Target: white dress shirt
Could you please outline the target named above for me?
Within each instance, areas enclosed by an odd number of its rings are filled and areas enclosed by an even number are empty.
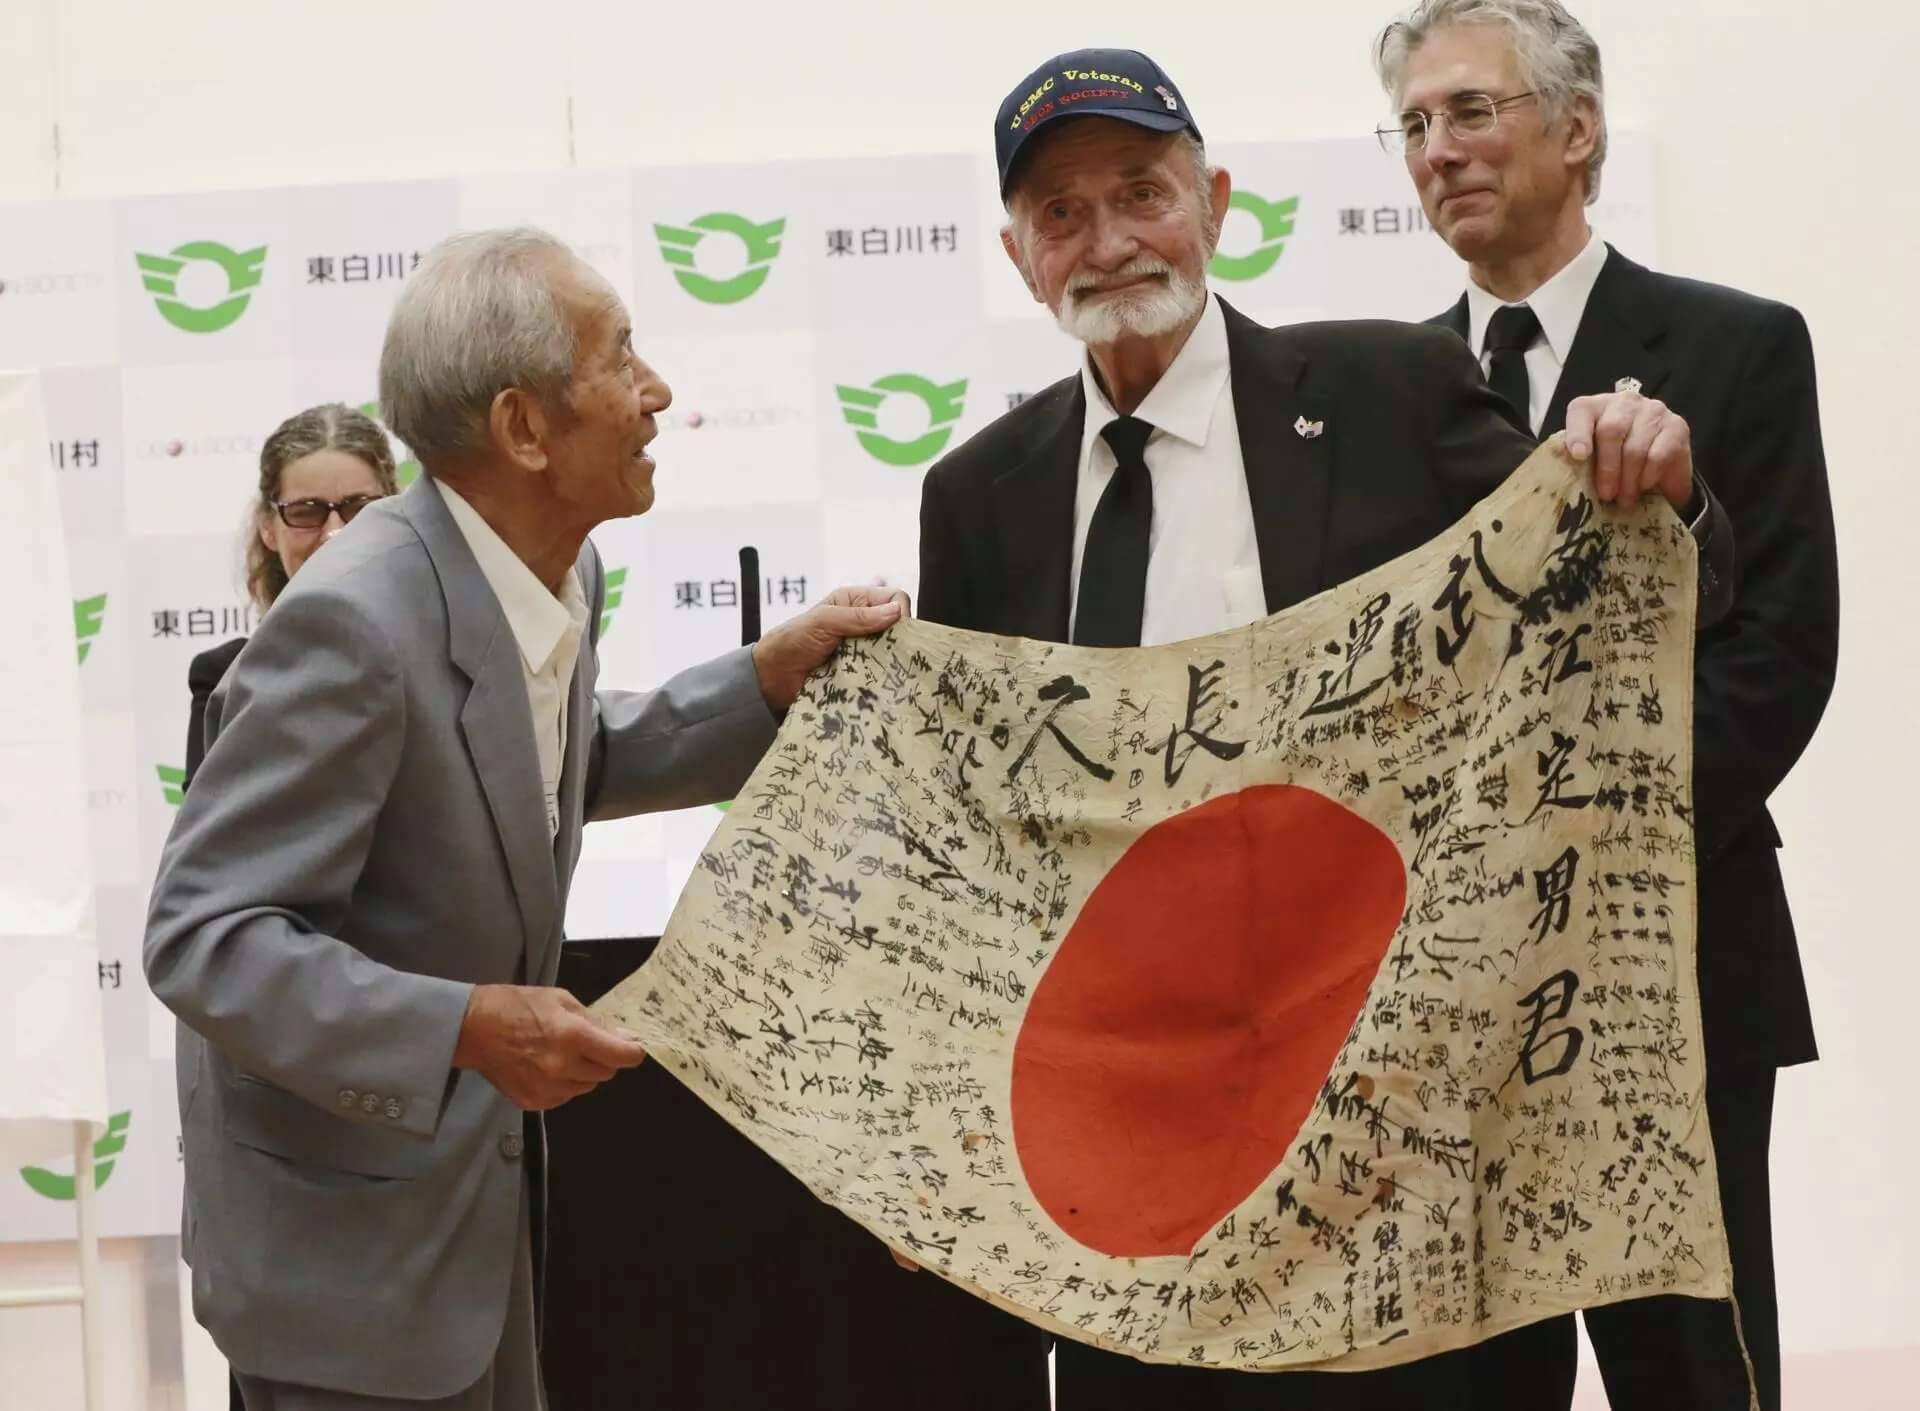
[[[590,611],[571,567],[564,577],[561,594],[557,599],[475,510],[451,486],[434,482],[502,609],[522,658],[550,837],[557,836],[559,787],[566,743],[566,705]]]
[[[1134,415],[1155,427],[1144,451],[1153,497],[1141,645],[1156,645],[1239,627],[1267,615],[1256,534],[1232,396],[1225,321],[1217,300],[1210,295],[1203,315],[1183,347]],[[1069,624],[1077,614],[1080,573],[1089,528],[1099,499],[1117,469],[1117,457],[1101,433],[1118,415],[1102,390],[1088,358],[1081,369],[1086,406],[1076,492]]]
[[[1538,436],[1599,273],[1606,260],[1608,247],[1593,232],[1579,254],[1522,302],[1533,310],[1542,330],[1524,355],[1529,384],[1529,425]],[[1469,279],[1466,291],[1469,317],[1469,345],[1485,371],[1489,370],[1485,342],[1489,322],[1504,302]]]

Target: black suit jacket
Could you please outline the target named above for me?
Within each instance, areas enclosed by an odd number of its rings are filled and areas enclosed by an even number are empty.
[[[1438,329],[1387,321],[1320,322],[1267,329],[1223,303],[1233,392],[1268,612],[1277,612],[1406,552],[1443,531],[1506,478],[1535,448],[1459,340]],[[1062,642],[1068,637],[1074,508],[1086,400],[1077,372],[1015,407],[930,468],[922,489],[919,613],[927,619],[973,630]],[[1711,493],[1700,538],[1701,621],[1723,612],[1730,591],[1731,533]],[[1298,417],[1324,423],[1324,433],[1308,440],[1293,429]]]
[[[247,638],[235,638],[195,656],[189,666],[190,710],[184,767],[185,777],[182,790],[189,787],[203,760],[206,748],[205,721],[208,704],[212,694],[245,644]]]
[[[209,700],[230,666],[245,644],[247,638],[235,638],[194,656],[189,666],[190,711],[185,756],[183,790],[190,787],[204,757],[206,747],[205,720]],[[229,1411],[246,1411],[237,1380],[229,1376]]]
[[[1835,537],[1820,428],[1812,351],[1805,322],[1793,308],[1727,288],[1650,272],[1609,248],[1541,428],[1542,438],[1561,430],[1572,398],[1612,390],[1619,378],[1632,377],[1689,421],[1695,462],[1712,483],[1733,527],[1737,548],[1731,608],[1700,634],[1696,651],[1694,798],[1699,859],[1699,969],[1706,1047],[1713,1071],[1794,1064],[1817,1057],[1809,1005],[1776,853],[1780,840],[1766,802],[1809,742],[1831,692],[1837,655],[1839,604]],[[1468,312],[1464,298],[1431,321],[1467,338]]]

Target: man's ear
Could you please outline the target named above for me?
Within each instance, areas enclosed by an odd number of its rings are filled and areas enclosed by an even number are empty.
[[[1603,120],[1592,98],[1586,95],[1578,95],[1570,103],[1567,114],[1567,147],[1563,160],[1569,166],[1584,168],[1598,145],[1603,131]]]
[[[1213,167],[1209,173],[1209,192],[1211,199],[1212,220],[1208,232],[1208,253],[1210,257],[1216,252],[1222,226],[1228,212],[1232,189],[1230,173],[1223,167]]]
[[[1044,303],[1044,297],[1028,269],[1013,231],[1012,223],[1001,227],[1000,235],[1002,246],[1008,257],[1020,274],[1035,301]]]
[[[498,393],[490,406],[489,415],[490,438],[496,450],[524,470],[535,473],[544,472],[548,463],[546,441],[552,429],[552,417],[537,397],[522,389],[509,387]]]

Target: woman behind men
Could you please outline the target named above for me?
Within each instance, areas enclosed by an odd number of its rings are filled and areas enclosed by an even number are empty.
[[[282,422],[263,444],[256,500],[248,520],[247,577],[249,594],[258,611],[266,612],[304,562],[368,503],[397,491],[395,464],[387,435],[375,421],[341,403],[326,403],[298,413]],[[195,657],[188,668],[191,700],[185,765],[189,786],[205,752],[204,720],[208,700],[247,639],[238,637]]]
[[[368,503],[397,491],[394,458],[384,430],[368,417],[337,402],[306,409],[284,420],[263,443],[256,497],[248,517],[246,556],[248,593],[259,613],[268,610],[304,562]],[[205,753],[205,714],[210,697],[248,639],[235,638],[194,657],[189,666],[190,711],[185,761],[186,785],[190,786]],[[243,1411],[238,1386],[230,1381],[230,1411]]]

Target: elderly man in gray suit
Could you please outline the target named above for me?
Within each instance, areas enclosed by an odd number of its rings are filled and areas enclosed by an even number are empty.
[[[545,1404],[536,1349],[530,1243],[539,1178],[522,1123],[643,1061],[643,1050],[554,987],[566,898],[585,821],[723,800],[743,783],[806,677],[846,637],[884,630],[906,605],[886,589],[843,589],[754,645],[677,676],[649,695],[595,690],[603,572],[587,532],[652,505],[654,416],[670,403],[667,385],[635,355],[620,298],[564,245],[535,231],[456,236],[421,262],[391,317],[379,374],[385,416],[428,471],[407,493],[368,509],[297,577],[237,660],[208,713],[213,741],[165,849],[151,903],[144,959],[153,990],[182,1020],[179,1065],[186,1168],[185,1243],[198,1315],[232,1363],[249,1411],[537,1411]]]

